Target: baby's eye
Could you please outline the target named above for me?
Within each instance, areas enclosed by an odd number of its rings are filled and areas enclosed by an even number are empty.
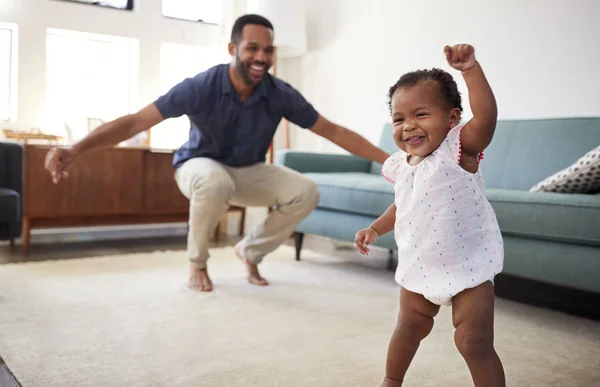
[[[418,112],[417,117],[423,117],[429,115],[426,113],[419,113]]]
[[[405,120],[402,118],[398,118],[394,120],[394,123],[401,123]]]

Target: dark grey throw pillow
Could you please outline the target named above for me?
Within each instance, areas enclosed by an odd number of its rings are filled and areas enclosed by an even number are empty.
[[[531,192],[548,192],[571,193],[584,193],[591,194],[600,192],[600,145],[587,153],[570,166],[556,173],[537,184],[529,190]]]

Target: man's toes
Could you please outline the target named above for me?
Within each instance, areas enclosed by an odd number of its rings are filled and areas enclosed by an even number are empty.
[[[249,282],[256,285],[263,286],[269,285],[269,284],[264,278],[260,278],[249,276],[251,277],[248,277]]]

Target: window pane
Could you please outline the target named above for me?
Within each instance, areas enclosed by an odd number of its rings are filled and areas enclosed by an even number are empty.
[[[137,78],[137,56],[138,50],[137,41],[131,39],[87,34],[69,31],[49,30],[46,43],[47,75],[47,90],[45,123],[48,131],[67,136],[70,129],[73,140],[77,140],[88,134],[88,118],[99,119],[108,121],[131,112]]]
[[[16,62],[16,51],[14,45],[16,30],[4,24],[0,24],[0,85],[3,85],[0,88],[0,121],[8,121],[16,118],[12,112],[16,107],[13,103],[16,90],[16,74],[12,72],[17,70],[13,67]]]
[[[160,57],[160,91],[162,95],[185,78],[193,77],[199,73],[219,63],[226,63],[230,59],[225,49],[221,50],[202,48],[186,45],[167,43],[162,43]],[[186,115],[178,118],[166,120],[152,129],[151,140],[151,146],[156,148],[169,149],[175,149],[179,147],[188,140],[190,126],[190,122]]]
[[[200,21],[207,23],[219,24],[221,21],[223,4],[221,0],[162,0],[163,15],[169,17],[187,20]]]

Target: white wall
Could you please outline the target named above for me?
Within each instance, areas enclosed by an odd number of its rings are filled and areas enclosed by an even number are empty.
[[[167,42],[221,48],[226,52],[227,46],[221,38],[228,35],[230,27],[229,23],[220,26],[166,18],[162,16],[161,0],[144,0],[136,1],[136,10],[132,12],[53,0],[1,0],[0,13],[0,21],[17,23],[19,27],[18,108],[18,120],[13,123],[1,123],[6,127],[21,129],[27,129],[40,125],[44,113],[45,97],[45,58],[46,28],[55,28],[135,38],[139,40],[140,48],[139,84],[136,109],[153,101],[159,94],[159,77],[160,47],[162,42]],[[229,20],[242,9],[245,2],[238,0],[225,0],[225,10],[233,14],[227,15]]]
[[[533,118],[587,116],[600,116],[600,22],[600,0],[378,0],[307,0],[308,8],[309,54],[301,59],[286,62],[286,78],[298,86],[307,98],[327,117],[359,132],[373,142],[377,142],[383,125],[389,118],[386,103],[387,89],[405,72],[421,68],[441,67],[448,70],[443,53],[443,45],[467,42],[474,45],[476,54],[492,86],[498,101],[500,118]],[[293,146],[303,150],[342,151],[333,145],[299,129],[293,128]],[[467,114],[469,109],[465,86],[459,73],[452,71],[461,89]]]

